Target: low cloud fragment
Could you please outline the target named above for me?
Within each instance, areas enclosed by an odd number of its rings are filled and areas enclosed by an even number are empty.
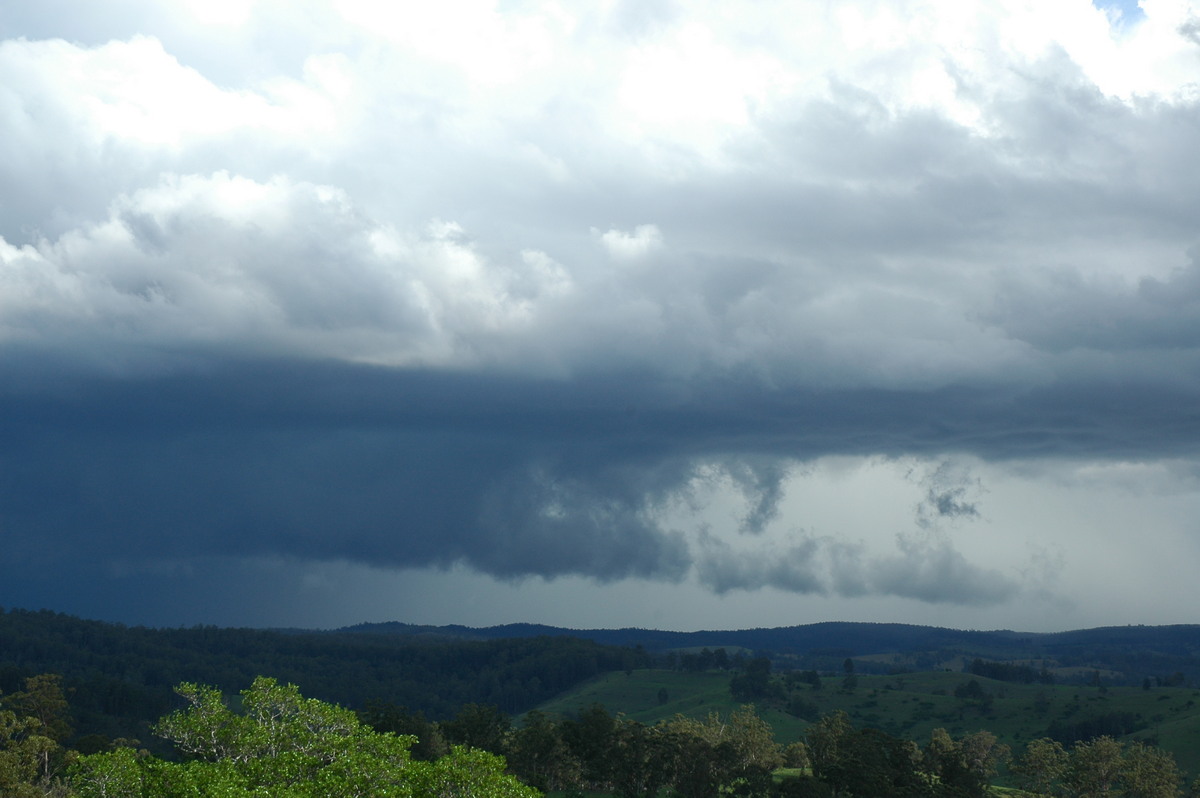
[[[1011,599],[1021,588],[1020,582],[996,570],[972,564],[945,539],[939,536],[899,535],[895,553],[870,554],[865,547],[828,537],[805,536],[790,548],[740,552],[721,540],[707,540],[697,564],[697,574],[702,583],[721,595],[734,590],[752,591],[771,588],[793,593],[843,597],[890,596],[913,599],[925,603],[991,607]]]
[[[919,478],[919,483],[925,490],[925,498],[918,504],[915,519],[918,526],[926,530],[937,528],[942,521],[949,522],[980,519],[978,495],[985,491],[981,482],[972,475],[968,467],[950,460],[945,460]]]
[[[617,229],[611,229],[601,234],[593,228],[593,235],[597,235],[601,244],[612,258],[619,261],[632,261],[649,255],[663,246],[662,234],[655,224],[638,225],[631,234]]]

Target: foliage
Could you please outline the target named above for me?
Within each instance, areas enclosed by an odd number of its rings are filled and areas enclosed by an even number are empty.
[[[1024,786],[1031,791],[1043,794],[1073,798],[1099,798],[1103,796],[1130,798],[1174,798],[1179,795],[1182,776],[1172,756],[1168,753],[1140,742],[1126,745],[1110,737],[1103,736],[1092,740],[1078,743],[1068,752],[1059,742],[1047,738],[1031,741],[1014,767]]]
[[[486,753],[458,748],[432,763],[410,761],[408,750],[414,738],[373,731],[347,709],[301,696],[297,687],[260,676],[242,695],[243,714],[233,712],[215,688],[186,683],[177,688],[189,706],[164,718],[155,729],[191,758],[183,762],[168,762],[128,748],[80,757],[70,780],[81,798],[169,798],[199,796],[238,798],[269,795],[284,798],[367,798],[450,798],[457,795],[484,798],[531,798],[537,794],[504,773],[504,760]]]
[[[28,795],[44,796],[55,790],[60,772],[71,757],[59,744],[71,735],[69,708],[61,687],[61,678],[50,673],[24,679],[25,690],[13,693],[0,700],[0,756],[0,795],[22,798]]]
[[[0,710],[0,795],[13,798],[44,795],[43,788],[50,783],[51,775],[46,770],[46,765],[58,749],[57,743],[44,733],[44,729],[40,721],[32,717],[21,717],[9,710]]]
[[[1059,741],[1047,738],[1041,738],[1032,741],[1027,745],[1023,755],[1013,766],[1012,770],[1017,776],[1022,787],[1032,793],[1049,794],[1066,772],[1069,761],[1069,754]]]

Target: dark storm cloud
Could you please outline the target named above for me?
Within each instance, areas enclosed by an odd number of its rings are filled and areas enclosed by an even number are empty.
[[[802,544],[780,556],[737,554],[713,545],[695,551],[679,533],[661,527],[653,510],[695,476],[698,463],[723,462],[753,498],[752,518],[773,505],[786,464],[827,454],[967,452],[989,458],[1084,454],[1167,454],[1195,448],[1200,432],[1193,394],[1066,387],[1019,392],[974,388],[927,392],[777,391],[738,380],[680,387],[637,375],[570,382],[283,361],[214,364],[190,374],[139,378],[39,377],[37,368],[7,357],[0,387],[0,432],[5,444],[0,492],[8,567],[32,567],[65,557],[146,561],[240,556],[352,561],[390,567],[467,565],[500,577],[583,575],[605,580],[633,576],[677,580],[695,564],[702,580],[718,592],[767,585],[798,592],[887,593],[928,601],[993,602],[1009,594],[1007,579],[969,563],[943,539],[913,538],[891,556],[869,556],[837,542]],[[958,489],[936,479],[928,500],[942,517],[974,514]]]

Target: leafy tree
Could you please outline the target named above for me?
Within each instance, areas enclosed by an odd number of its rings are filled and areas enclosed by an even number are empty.
[[[1175,798],[1179,795],[1182,776],[1171,754],[1140,742],[1133,742],[1126,748],[1120,774],[1120,782],[1126,798]]]
[[[1058,740],[1043,737],[1029,742],[1025,747],[1025,752],[1013,764],[1012,770],[1024,791],[1050,794],[1067,770],[1067,765],[1070,761],[1070,756]]]
[[[155,729],[192,758],[183,762],[167,762],[126,748],[80,757],[70,779],[80,798],[257,798],[268,795],[274,798],[466,798],[533,798],[537,793],[504,773],[504,760],[482,752],[454,749],[449,755],[431,763],[412,762],[407,751],[414,738],[373,731],[348,710],[301,696],[295,685],[279,685],[276,680],[260,677],[242,695],[243,715],[232,712],[216,689],[187,683],[176,688],[190,706],[164,718]]]
[[[985,730],[964,735],[957,743],[962,758],[968,771],[972,776],[977,794],[984,795],[990,781],[997,775],[1000,765],[1007,763],[1011,758],[1011,749],[1006,745],[999,743],[995,734]]]
[[[784,763],[782,750],[774,740],[771,726],[756,714],[752,706],[745,705],[725,719],[716,713],[710,713],[704,721],[677,715],[666,727],[680,742],[680,757],[676,785],[681,794],[698,796],[713,794],[705,791],[720,788],[762,793],[769,787],[772,772]]]
[[[616,734],[617,722],[602,705],[595,703],[582,711],[576,719],[564,721],[561,725],[560,730],[563,740],[580,764],[582,779],[587,785],[597,789],[604,789],[612,782],[615,759]]]
[[[989,782],[996,774],[1000,763],[1008,759],[1009,751],[1007,746],[999,744],[994,734],[982,731],[967,735],[957,741],[952,739],[945,729],[938,728],[933,731],[930,742],[923,754],[924,769],[935,778],[937,794],[959,798],[982,798],[986,793]]]
[[[43,725],[36,717],[21,717],[9,710],[0,710],[0,794],[9,798],[27,798],[31,796],[43,796],[52,783],[50,774],[46,771],[47,763],[52,760],[59,748],[56,742],[44,733]]]
[[[925,798],[930,795],[929,784],[919,767],[920,755],[914,743],[892,737],[877,729],[867,728],[848,732],[838,742],[836,758],[824,768],[821,780],[829,784],[837,795],[863,796],[888,796],[892,798]]]
[[[25,689],[3,697],[0,701],[0,705],[14,712],[19,716],[36,718],[40,723],[44,734],[60,743],[65,742],[73,733],[70,709],[62,683],[62,677],[58,674],[42,674],[26,678],[24,682]]]
[[[581,767],[563,739],[556,724],[545,713],[535,710],[527,714],[520,729],[512,733],[509,745],[508,761],[513,771],[527,783],[543,791],[558,790],[578,782]]]
[[[846,711],[838,710],[822,717],[808,729],[806,736],[813,773],[817,778],[822,779],[835,768],[839,759],[841,746],[853,729]]]
[[[786,746],[783,753],[785,767],[799,769],[806,769],[810,768],[811,764],[808,747],[802,742],[798,741],[794,741]]]
[[[662,726],[649,727],[628,719],[620,719],[614,727],[611,766],[612,785],[617,793],[626,798],[637,798],[641,796],[654,796],[675,777],[677,770],[678,741]]]
[[[37,780],[43,785],[51,784],[68,759],[67,753],[61,746],[73,733],[70,710],[62,685],[62,677],[57,674],[41,674],[24,679],[25,689],[3,697],[0,704],[18,719],[10,728],[23,727],[22,731],[15,732],[17,740],[11,740],[9,750],[19,757],[29,755],[36,749],[37,767]],[[20,755],[14,753],[18,750],[22,751]]]
[[[511,725],[510,719],[495,706],[470,703],[463,706],[454,720],[443,722],[440,727],[445,737],[449,742],[498,754],[505,752]]]
[[[505,760],[501,757],[485,751],[455,746],[449,755],[431,763],[415,762],[410,766],[411,774],[409,778],[413,798],[541,798],[538,792],[504,773]]]
[[[360,720],[379,732],[389,732],[399,735],[411,735],[417,738],[410,749],[411,758],[423,761],[433,761],[449,753],[449,748],[438,725],[426,719],[425,714],[419,710],[411,711],[406,707],[386,702],[372,701],[362,710],[358,712]]]
[[[1063,781],[1069,795],[1079,798],[1100,798],[1109,794],[1118,783],[1122,770],[1122,744],[1110,737],[1103,736],[1090,741],[1077,743],[1070,755]]]

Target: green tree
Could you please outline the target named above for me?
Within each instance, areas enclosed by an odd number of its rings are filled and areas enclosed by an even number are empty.
[[[990,781],[997,773],[999,765],[1009,758],[1009,748],[998,743],[994,734],[983,730],[954,741],[945,729],[938,728],[933,731],[930,742],[923,753],[923,765],[926,772],[934,778],[937,795],[959,798],[982,798],[986,793]]]
[[[505,774],[505,761],[503,757],[481,750],[455,746],[449,755],[431,763],[421,762],[412,763],[409,780],[412,798],[540,798],[540,793]]]
[[[1126,748],[1120,772],[1120,781],[1125,798],[1175,798],[1181,794],[1180,788],[1182,775],[1171,753],[1135,741]]]
[[[1071,752],[1063,781],[1069,795],[1075,798],[1100,798],[1109,794],[1117,786],[1122,770],[1122,744],[1109,736],[1102,736],[1090,741],[1077,743]]]
[[[433,761],[449,753],[449,748],[437,724],[428,720],[422,710],[410,711],[407,707],[380,701],[372,701],[367,704],[366,708],[357,712],[360,720],[379,732],[389,732],[399,735],[411,735],[417,738],[410,749],[412,758],[424,761]]]
[[[44,733],[44,728],[39,720],[33,717],[21,717],[10,710],[0,710],[0,794],[8,798],[26,798],[30,796],[43,796],[52,784],[51,775],[45,771],[46,763],[52,761],[59,747],[55,741]]]
[[[447,741],[456,744],[501,754],[505,753],[511,726],[511,720],[495,706],[471,703],[463,706],[454,720],[443,722],[440,727]]]
[[[582,779],[586,785],[594,789],[606,789],[613,781],[613,770],[616,760],[613,753],[616,742],[617,722],[602,705],[595,703],[580,713],[577,718],[562,722],[560,731],[564,741],[580,763]]]
[[[613,744],[611,751],[610,770],[614,790],[624,798],[636,798],[655,795],[675,778],[678,768],[676,738],[662,726],[646,726],[630,719],[619,719],[614,727]]]
[[[1006,745],[999,743],[995,734],[984,729],[964,736],[957,743],[962,757],[968,771],[974,779],[976,794],[985,795],[988,784],[997,774],[1001,765],[1007,763],[1011,758],[1011,749]]]
[[[808,748],[803,742],[795,741],[786,746],[783,753],[784,757],[784,766],[789,768],[800,769],[808,769],[811,765],[811,761]]]
[[[822,717],[808,729],[806,736],[813,775],[822,780],[837,764],[843,742],[853,729],[848,714],[841,709]]]
[[[544,713],[534,710],[526,714],[521,728],[511,734],[508,761],[512,770],[528,784],[544,791],[561,789],[578,783],[580,772],[579,763],[562,737],[558,726]]]
[[[928,781],[919,768],[920,753],[914,742],[897,739],[877,729],[867,728],[849,732],[839,740],[836,757],[832,763],[826,766],[820,779],[832,787],[836,795],[846,795],[864,798],[871,796],[887,796],[891,798],[927,798],[931,793]]]
[[[1017,775],[1021,787],[1030,792],[1051,795],[1057,794],[1057,788],[1060,781],[1066,773],[1070,756],[1060,742],[1049,738],[1042,738],[1029,741],[1023,754],[1011,767],[1012,772]]]
[[[73,726],[70,709],[62,683],[62,677],[58,674],[42,674],[26,678],[24,683],[25,689],[3,697],[0,701],[0,705],[20,716],[36,718],[40,723],[44,734],[60,743],[65,742],[73,733]]]
[[[711,712],[704,721],[677,715],[666,727],[680,741],[679,770],[676,781],[687,784],[687,795],[702,795],[711,787],[753,792],[757,790],[765,792],[769,786],[772,772],[783,764],[783,750],[774,740],[771,726],[756,714],[752,706],[744,705],[726,718]]]
[[[20,741],[16,746],[26,754],[37,748],[37,779],[43,785],[50,785],[60,773],[69,758],[68,752],[60,746],[74,733],[70,710],[62,684],[62,677],[57,674],[42,674],[26,678],[23,683],[25,689],[0,698],[0,706],[13,713],[16,718],[33,721],[34,725],[25,724],[26,730],[17,734]],[[51,744],[45,743],[45,738],[50,740]]]

